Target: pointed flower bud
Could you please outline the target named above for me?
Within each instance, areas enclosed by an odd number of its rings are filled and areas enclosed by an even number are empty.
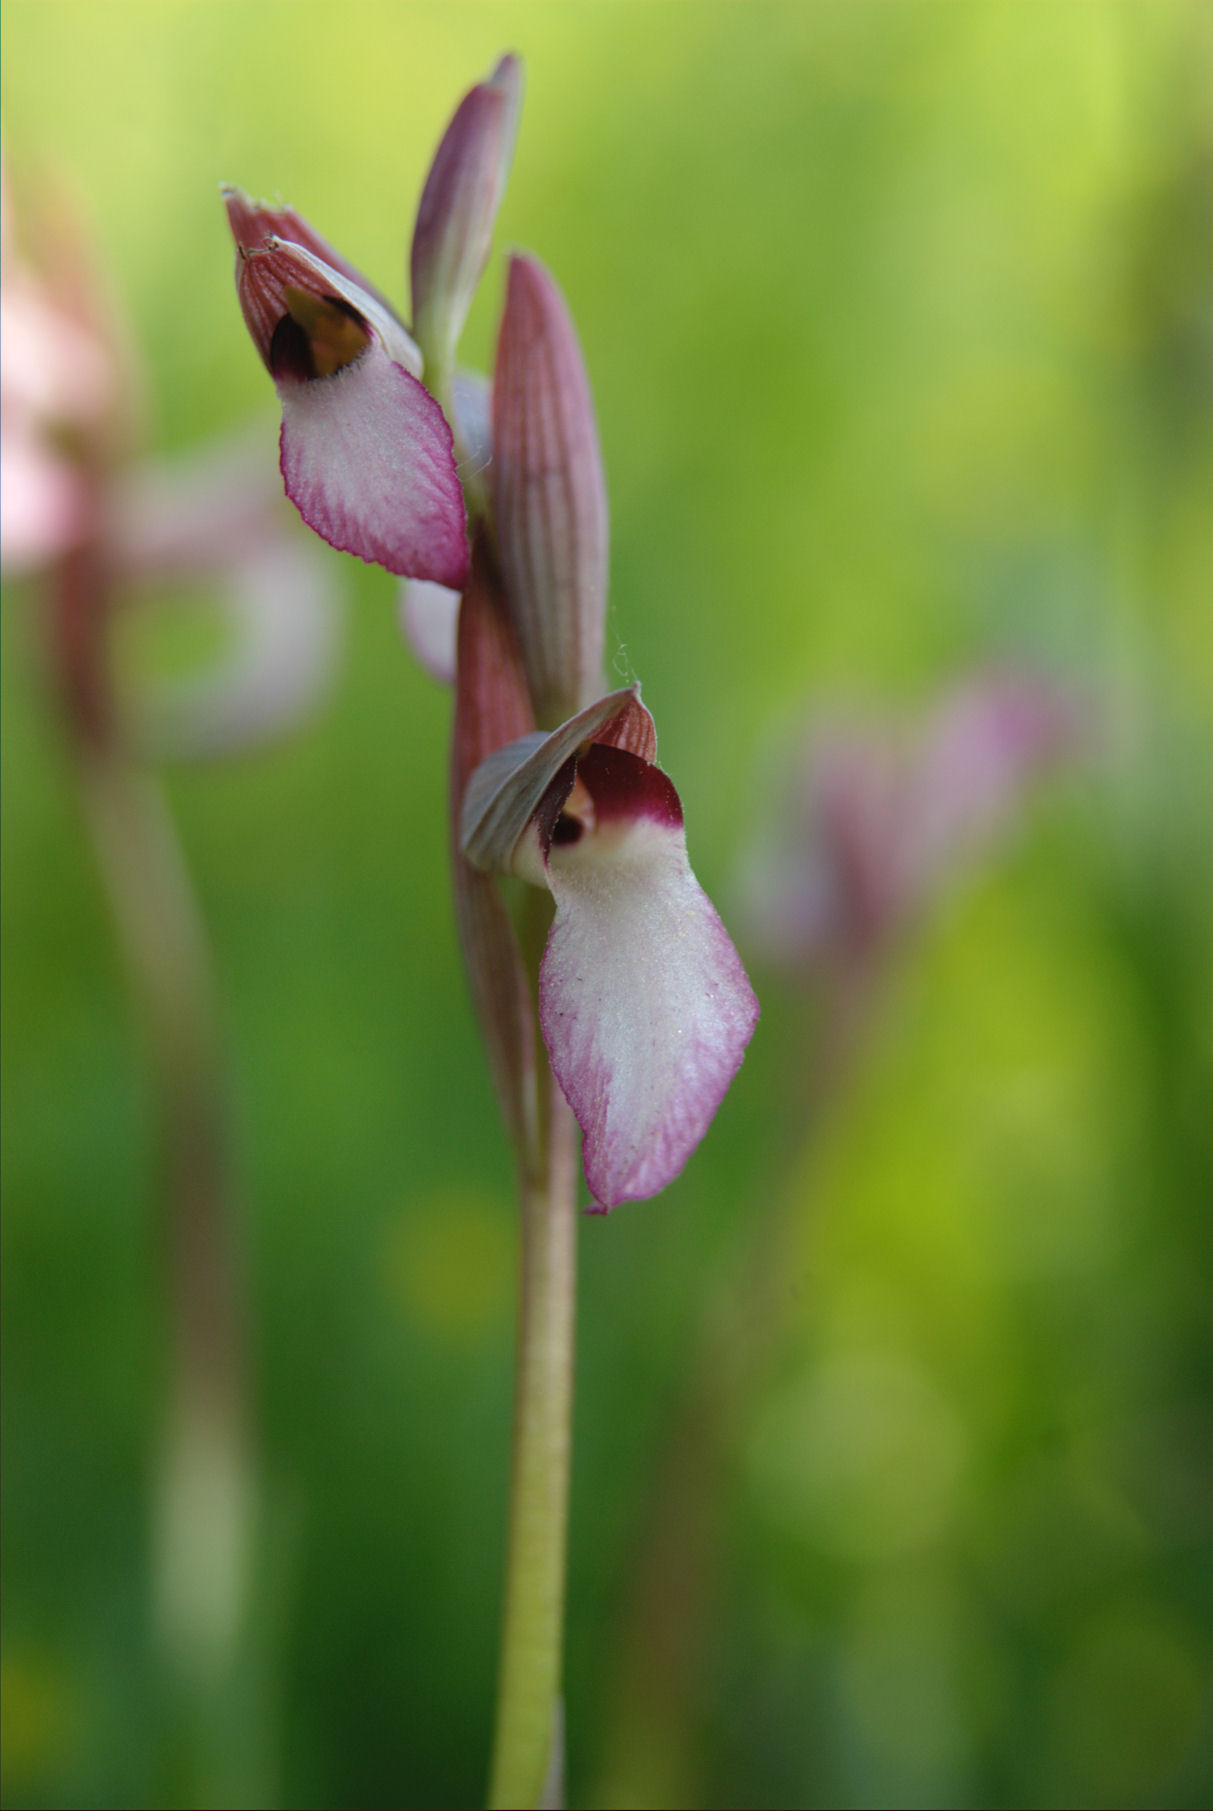
[[[330,248],[289,210],[264,208],[230,187],[223,192],[237,248],[237,292],[249,332],[275,382],[282,406],[281,465],[287,493],[309,525],[330,544],[397,573],[458,587],[466,574],[467,558],[462,490],[455,464],[451,431],[437,403],[420,382],[420,350],[386,303],[343,259],[332,263]],[[303,241],[287,239],[264,229],[276,223],[303,230]]]
[[[512,155],[521,98],[521,64],[509,54],[500,60],[489,79],[473,88],[462,100],[437,150],[421,196],[412,244],[411,269],[414,329],[436,384],[453,368],[456,348],[491,246],[492,234]]]
[[[575,713],[598,694],[601,681],[607,573],[607,504],[595,414],[576,334],[557,285],[538,261],[519,255],[511,260],[495,373],[493,408],[493,461],[490,474],[501,567],[538,723],[550,726]]]

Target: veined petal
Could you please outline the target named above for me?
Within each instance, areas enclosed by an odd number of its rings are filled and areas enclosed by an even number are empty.
[[[282,377],[277,386],[282,404],[281,465],[287,492],[307,523],[330,544],[403,576],[429,579],[457,590],[468,570],[462,493],[454,464],[451,431],[437,403],[416,378],[392,361],[379,345],[371,345],[354,362],[324,378],[305,380]]]
[[[249,251],[240,246],[236,270],[238,296],[247,327],[268,369],[276,379],[282,374],[284,355],[294,353],[294,364],[302,360],[309,366],[294,375],[323,375],[355,358],[370,338],[377,339],[391,359],[419,378],[423,367],[420,349],[390,308],[379,297],[305,247],[273,236]],[[323,326],[344,326],[351,345],[333,364],[314,372],[307,361],[319,350],[312,342],[318,320]],[[283,342],[283,332],[294,327],[293,339]]]
[[[651,714],[639,699],[639,687],[635,687],[631,702],[619,715],[608,722],[593,738],[595,743],[625,750],[651,765],[656,759],[657,744],[655,725]]]
[[[390,314],[395,314],[390,301],[352,264],[316,232],[294,208],[257,201],[234,185],[220,184],[221,194],[228,214],[229,224],[239,252],[246,253],[262,248],[273,237],[302,247],[324,264],[339,272],[364,292],[370,295]]]
[[[462,845],[465,856],[478,868],[509,872],[515,847],[565,765],[577,755],[579,749],[615,719],[638,710],[651,725],[651,717],[640,701],[636,686],[604,696],[551,733],[532,732],[491,753],[476,769],[466,790],[462,818]]]
[[[593,402],[575,330],[560,292],[548,272],[534,259],[517,255],[511,260],[494,377],[492,491],[502,570],[538,720],[544,726],[561,721],[595,695],[601,683],[607,577],[607,501]]]
[[[593,797],[595,830],[567,844],[553,838],[548,857],[548,877],[557,908],[540,975],[540,1019],[553,1070],[582,1127],[585,1175],[596,1202],[604,1209],[658,1192],[680,1172],[705,1132],[742,1059],[757,1020],[758,1005],[736,951],[689,865],[678,795],[664,773],[625,751],[595,745],[579,763],[578,776]]]

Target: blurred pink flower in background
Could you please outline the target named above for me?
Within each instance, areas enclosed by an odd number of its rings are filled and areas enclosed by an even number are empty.
[[[63,194],[40,192],[29,222],[38,239],[36,260],[17,243],[7,169],[3,185],[3,274],[0,283],[0,450],[0,562],[6,577],[56,576],[45,617],[54,680],[77,727],[118,734],[133,753],[190,757],[239,749],[284,727],[318,703],[336,667],[339,629],[332,564],[319,557],[311,538],[296,532],[264,459],[264,435],[242,431],[170,461],[134,459],[142,384],[135,358],[91,256],[86,233]],[[205,586],[229,629],[220,658],[207,671],[168,683],[143,679],[134,690],[113,674],[112,616],[117,609],[153,603],[167,606]]]
[[[777,966],[806,973],[857,967],[879,956],[970,863],[988,850],[1013,822],[1032,784],[1076,756],[1088,738],[1088,713],[1078,695],[1058,681],[1024,672],[977,674],[958,683],[917,719],[823,711],[797,737],[783,764],[784,782],[745,865],[741,892],[752,945]]]
[[[267,741],[320,708],[339,664],[341,623],[333,562],[319,555],[312,538],[298,532],[284,508],[278,476],[267,464],[265,434],[245,429],[172,461],[144,462],[126,473],[114,499],[110,537],[125,584],[125,605],[172,610],[175,601],[202,583],[226,630],[221,655],[203,670],[142,687],[131,703],[131,734],[144,751],[181,760],[240,752]]]
[[[66,550],[84,530],[87,511],[86,487],[75,453],[115,409],[119,376],[111,348],[96,328],[81,318],[65,282],[49,285],[23,257],[15,241],[7,166],[0,178],[0,531],[3,570],[12,575],[38,567]]]

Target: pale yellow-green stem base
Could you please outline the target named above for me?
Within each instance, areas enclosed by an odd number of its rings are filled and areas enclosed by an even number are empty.
[[[505,1600],[495,1739],[488,1805],[500,1811],[559,1805],[562,1773],[561,1681],[574,1353],[577,1139],[574,1119],[555,1081],[546,1073],[547,1107],[536,1156],[521,1167],[521,1290]]]

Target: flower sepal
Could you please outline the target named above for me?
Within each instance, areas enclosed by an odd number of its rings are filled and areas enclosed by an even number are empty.
[[[461,827],[464,856],[481,870],[519,873],[518,846],[530,821],[541,814],[546,818],[561,807],[574,783],[576,755],[623,719],[618,732],[656,752],[651,716],[640,701],[638,686],[608,694],[552,732],[533,731],[488,756],[473,773],[464,798]]]

